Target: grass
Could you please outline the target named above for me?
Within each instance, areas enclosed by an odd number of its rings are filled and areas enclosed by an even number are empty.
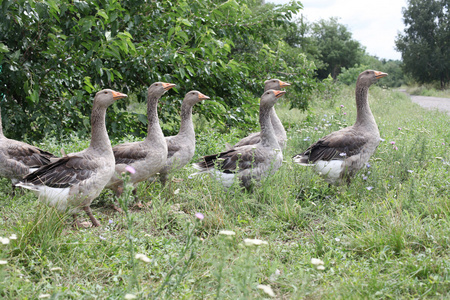
[[[409,94],[414,95],[424,96],[437,97],[446,98],[450,98],[450,89],[445,89],[443,90],[435,88],[433,85],[423,85],[421,86],[415,86],[407,87],[406,90]]]
[[[139,298],[196,299],[235,299],[270,298],[258,285],[270,286],[278,299],[327,299],[448,298],[450,287],[450,145],[449,117],[443,113],[427,111],[414,104],[404,94],[372,87],[370,91],[370,103],[384,141],[380,144],[368,167],[362,170],[349,186],[331,187],[309,169],[292,164],[290,158],[327,133],[352,124],[356,116],[353,89],[344,86],[333,103],[315,99],[311,111],[304,113],[279,106],[277,110],[288,130],[289,141],[285,154],[285,162],[277,173],[264,181],[261,188],[249,193],[236,188],[228,192],[208,177],[188,177],[194,170],[189,166],[173,175],[174,180],[164,188],[159,183],[139,185],[138,196],[146,206],[142,209],[129,208],[126,214],[117,214],[109,207],[114,195],[105,191],[93,204],[92,208],[103,227],[74,230],[69,225],[71,219],[41,204],[31,193],[25,192],[12,196],[10,184],[6,179],[0,180],[0,236],[4,238],[16,233],[18,238],[5,245],[0,244],[0,260],[7,260],[7,265],[0,265],[0,297],[8,299],[36,299],[41,296],[63,299],[123,299],[127,293]],[[234,134],[224,135],[210,129],[201,134],[199,128],[196,157],[224,149],[224,143],[238,141]],[[78,151],[87,145],[87,141],[69,140],[62,142],[65,152]],[[49,139],[41,147],[58,153],[62,143]],[[243,244],[246,238],[268,241],[267,245],[249,247]],[[321,270],[311,263],[311,258],[322,259],[325,269]],[[136,259],[133,254],[145,254],[149,259],[149,263]],[[219,230],[232,230],[236,235],[230,236],[218,234]],[[194,216],[198,211],[205,215],[202,221]]]

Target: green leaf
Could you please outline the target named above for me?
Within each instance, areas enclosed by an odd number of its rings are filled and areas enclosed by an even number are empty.
[[[179,18],[178,21],[187,26],[191,27],[192,25],[192,23],[188,20],[183,18]]]
[[[9,51],[8,47],[4,44],[0,42],[0,52],[4,53],[9,52]]]

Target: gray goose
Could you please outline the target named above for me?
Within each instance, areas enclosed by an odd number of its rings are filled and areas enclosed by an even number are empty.
[[[286,132],[283,125],[281,121],[276,114],[275,107],[272,107],[270,111],[270,119],[272,123],[274,131],[281,149],[284,149],[286,146],[287,137]],[[261,138],[260,137],[260,132],[255,132],[257,133],[253,133],[237,142],[234,146],[226,145],[227,150],[237,147],[248,145],[254,145],[260,142]],[[280,90],[284,87],[290,86],[290,84],[282,81],[278,79],[271,79],[265,81],[264,92],[271,89],[276,90]]]
[[[123,180],[117,175],[126,172],[126,167],[130,166],[135,169],[135,173],[130,175],[130,180],[133,185],[146,180],[153,176],[163,168],[166,161],[168,153],[167,146],[163,133],[160,126],[157,111],[158,101],[162,95],[175,86],[175,84],[160,82],[155,82],[148,88],[147,101],[147,107],[148,127],[147,136],[144,141],[121,144],[113,147],[113,151],[116,163],[115,168],[115,173],[106,187],[115,191],[116,195],[120,196],[123,191]],[[120,211],[117,207],[113,207],[117,210]]]
[[[369,106],[368,97],[368,93],[369,87],[379,79],[389,74],[372,70],[366,70],[360,74],[357,80],[355,93],[356,97],[357,116],[355,124],[337,131],[333,132],[319,140],[307,148],[304,152],[293,157],[294,162],[303,165],[309,166],[313,165],[316,172],[323,176],[328,183],[337,185],[342,184],[345,180],[349,183],[352,176],[366,164],[380,143],[380,137],[377,125]]]
[[[110,141],[106,130],[105,117],[107,107],[119,99],[126,97],[127,95],[109,89],[105,89],[97,93],[94,99],[91,117],[91,141],[88,148],[80,152],[69,154],[57,159],[52,159],[52,162],[40,168],[36,171],[26,176],[16,185],[31,190],[37,194],[41,200],[61,211],[67,210],[75,215],[82,208],[87,214],[92,222],[93,226],[100,226],[100,224],[93,215],[90,206],[91,202],[99,195],[114,173],[114,157]],[[80,226],[77,220],[76,224]]]
[[[161,183],[165,184],[167,179],[168,173],[172,171],[183,167],[190,162],[195,152],[195,135],[194,126],[192,120],[192,109],[195,104],[206,99],[211,99],[198,91],[193,90],[187,93],[182,103],[181,112],[181,121],[179,133],[174,136],[165,137],[168,149],[168,153],[167,160],[164,167],[159,171]]]
[[[6,138],[3,133],[1,115],[1,110],[0,113],[0,177],[5,177],[10,179],[14,185],[26,175],[49,163],[51,158],[56,158],[53,154],[23,142]]]
[[[254,145],[246,145],[238,147],[213,155],[204,156],[202,161],[192,165],[200,172],[194,173],[197,174],[208,172],[223,184],[225,188],[229,188],[233,183],[235,179],[239,179],[242,185],[247,189],[251,188],[253,180],[258,181],[267,176],[276,172],[282,163],[283,155],[274,132],[273,126],[270,119],[270,113],[271,109],[277,101],[285,92],[283,91],[268,90],[262,95],[260,103],[260,116],[259,116],[261,132],[260,136],[261,138],[260,142]]]

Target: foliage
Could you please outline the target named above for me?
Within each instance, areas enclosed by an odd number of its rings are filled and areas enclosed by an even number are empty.
[[[448,51],[450,38],[450,5],[449,1],[430,0],[409,0],[407,8],[403,10],[405,28],[404,33],[397,36],[396,43],[397,50],[402,53],[403,65],[403,69],[405,73],[409,73],[418,83],[430,83],[433,81],[439,81],[442,90],[450,81],[450,52]]]
[[[376,83],[377,85],[389,87],[398,87],[404,84],[403,74],[400,67],[401,63],[400,61],[390,60],[380,60],[376,57],[365,55],[363,64],[350,68],[342,68],[341,73],[338,75],[337,80],[342,83],[349,85],[355,84],[359,74],[365,70],[370,69],[376,70],[388,73],[387,77],[383,78],[383,80]]]
[[[348,68],[360,63],[365,50],[360,43],[352,38],[352,35],[345,25],[338,23],[338,19],[334,18],[330,18],[329,20],[321,20],[311,25],[311,38],[317,50],[318,54],[315,55],[317,60],[321,61],[324,64],[318,68],[318,77],[321,79],[328,77],[329,73],[335,79],[343,67]]]
[[[369,91],[370,104],[383,139],[368,166],[361,170],[349,186],[331,187],[309,168],[294,165],[289,158],[324,135],[354,123],[356,107],[353,87],[339,85],[334,107],[314,97],[308,113],[277,106],[277,112],[284,123],[289,119],[288,141],[283,166],[252,193],[236,190],[227,194],[219,184],[207,177],[188,177],[194,170],[187,168],[177,171],[169,185],[143,183],[138,186],[137,197],[144,204],[142,209],[129,208],[129,217],[116,213],[104,203],[113,196],[105,192],[93,206],[93,212],[103,227],[75,230],[70,228],[71,216],[57,217],[45,213],[44,207],[30,191],[11,197],[10,180],[0,179],[0,237],[18,236],[7,245],[0,243],[0,260],[8,262],[0,267],[0,299],[37,299],[46,294],[59,299],[124,299],[125,294],[133,294],[139,298],[160,299],[255,299],[269,298],[257,285],[270,286],[278,299],[359,299],[450,298],[450,205],[450,145],[449,119],[446,114],[422,109],[403,94],[373,86]],[[212,135],[199,135],[196,157],[224,149],[224,143],[236,137],[206,126]],[[129,224],[132,220],[133,253],[145,255],[148,259],[137,261],[135,272],[130,257]],[[73,140],[63,145],[65,149],[81,150],[89,140]],[[248,238],[266,241],[267,245],[249,247],[243,241]],[[44,149],[56,147],[53,140],[44,139]],[[141,290],[130,284],[135,273]],[[232,230],[236,235],[219,234],[220,230]],[[204,214],[203,221],[193,217],[198,211]],[[324,263],[318,265],[311,258],[319,259]]]
[[[6,96],[2,106],[7,135],[14,138],[41,138],[46,135],[62,136],[75,132],[83,136],[89,132],[90,95],[103,88],[108,87],[127,93],[141,101],[145,101],[146,89],[152,82],[161,80],[178,84],[177,97],[171,93],[163,98],[160,115],[163,122],[170,123],[179,112],[179,101],[187,91],[196,88],[214,99],[195,109],[208,120],[215,120],[218,127],[238,124],[242,128],[256,124],[257,99],[262,93],[262,82],[271,77],[284,77],[283,73],[290,73],[290,80],[309,83],[314,66],[304,62],[304,58],[290,59],[290,63],[286,63],[281,52],[286,50],[286,46],[279,45],[281,38],[275,33],[280,29],[288,26],[293,14],[297,13],[302,6],[297,0],[282,6],[261,5],[260,1],[250,0],[238,2],[233,0],[223,1],[212,0],[202,1],[144,1],[138,0],[116,1],[16,1],[8,0],[1,3],[3,17],[0,22],[0,60],[2,67],[0,92]],[[108,111],[107,121],[112,137],[120,137],[124,132],[141,137],[146,131],[146,115],[126,111],[126,99]],[[299,94],[302,101],[294,107],[306,108],[309,89],[304,87]],[[308,69],[298,71],[296,62]]]

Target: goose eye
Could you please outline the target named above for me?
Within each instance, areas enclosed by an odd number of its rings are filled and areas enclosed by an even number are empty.
[[[109,93],[105,91],[104,94],[105,94]]]

